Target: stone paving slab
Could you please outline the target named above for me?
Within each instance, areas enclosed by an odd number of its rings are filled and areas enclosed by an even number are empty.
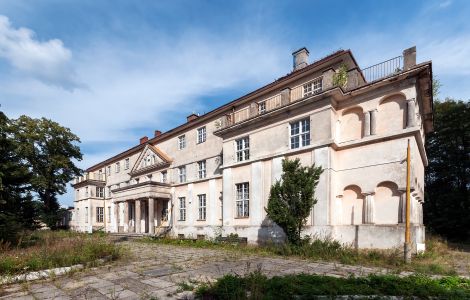
[[[206,282],[211,282],[226,274],[236,274],[243,275],[259,269],[268,276],[287,274],[305,273],[327,275],[340,277],[352,274],[359,276],[375,273],[383,273],[387,271],[381,269],[341,265],[335,263],[311,262],[298,259],[291,259],[263,257],[258,257],[254,255],[244,255],[230,251],[181,247],[168,245],[149,244],[129,241],[122,243],[131,250],[131,257],[106,265],[51,279],[27,283],[19,283],[0,286],[0,299],[152,299],[191,299],[191,293],[183,291],[181,287],[182,283],[191,284]]]

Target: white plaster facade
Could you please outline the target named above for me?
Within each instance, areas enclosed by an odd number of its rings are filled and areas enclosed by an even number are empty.
[[[411,225],[414,248],[424,242],[424,227],[422,221],[422,209],[424,182],[424,171],[427,161],[424,145],[425,134],[432,131],[432,71],[431,62],[416,64],[416,49],[411,48],[404,51],[400,68],[368,82],[364,76],[366,70],[361,71],[350,51],[339,51],[311,64],[307,64],[308,52],[305,48],[294,53],[294,71],[270,84],[201,116],[191,115],[185,124],[164,133],[156,131],[154,138],[143,137],[138,145],[87,169],[85,176],[77,179],[73,185],[76,190],[75,208],[71,225],[75,230],[88,231],[103,229],[110,232],[130,232],[202,238],[236,233],[254,243],[284,238],[282,231],[266,218],[266,208],[271,185],[282,175],[281,160],[299,158],[303,164],[322,166],[324,170],[315,194],[317,201],[307,222],[305,234],[328,236],[361,248],[384,248],[401,247],[404,242],[404,209],[406,178],[406,149],[408,140],[411,146]],[[341,65],[347,66],[347,80],[342,87],[333,84],[335,75]]]

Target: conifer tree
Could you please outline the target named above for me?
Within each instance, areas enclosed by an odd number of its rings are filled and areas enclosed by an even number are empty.
[[[266,210],[268,217],[282,228],[287,237],[288,242],[297,245],[301,243],[301,232],[314,205],[317,201],[314,197],[315,189],[318,184],[320,176],[323,171],[322,167],[315,167],[315,165],[308,167],[301,166],[299,159],[293,160],[284,159],[282,163],[283,173],[281,179],[274,184],[271,188],[268,206]]]

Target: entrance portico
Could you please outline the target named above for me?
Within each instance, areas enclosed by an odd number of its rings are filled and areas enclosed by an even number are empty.
[[[114,224],[116,232],[124,233],[146,233],[152,235],[169,226],[169,214],[171,198],[170,189],[168,184],[151,181],[147,181],[112,190],[113,194],[114,204],[115,224]]]

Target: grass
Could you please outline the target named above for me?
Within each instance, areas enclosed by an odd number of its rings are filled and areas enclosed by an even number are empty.
[[[92,264],[101,258],[107,258],[113,260],[119,258],[122,254],[122,249],[111,242],[107,240],[106,236],[102,234],[86,234],[67,231],[35,231],[22,236],[18,244],[14,246],[6,243],[0,243],[0,275],[15,275],[34,271],[67,266],[78,264]]]
[[[403,252],[397,249],[391,250],[358,250],[331,239],[315,239],[304,242],[301,246],[297,246],[286,244],[269,244],[260,246],[250,245],[243,245],[231,243],[221,243],[210,240],[188,240],[165,238],[154,239],[150,238],[143,238],[141,242],[152,243],[167,244],[187,247],[220,249],[239,252],[240,253],[253,254],[267,256],[274,256],[297,257],[317,261],[328,261],[337,262],[350,265],[358,265],[387,268],[397,272],[404,271],[411,271],[426,274],[455,275],[456,271],[454,265],[456,259],[469,261],[470,255],[466,254],[459,258],[455,257],[456,252],[449,248],[443,240],[435,237],[432,237],[427,240],[427,250],[422,254],[415,256],[410,265],[403,262]]]
[[[371,275],[367,277],[358,277],[340,278],[325,276],[303,274],[280,276],[269,278],[257,271],[244,276],[226,275],[214,283],[204,284],[197,289],[196,294],[200,299],[311,299],[318,295],[335,296],[339,295],[382,296],[403,296],[408,299],[414,296],[424,300],[434,296],[440,299],[470,299],[470,280],[457,277],[446,277],[439,279],[432,279],[423,275],[414,275],[406,277],[400,277],[392,275]]]

